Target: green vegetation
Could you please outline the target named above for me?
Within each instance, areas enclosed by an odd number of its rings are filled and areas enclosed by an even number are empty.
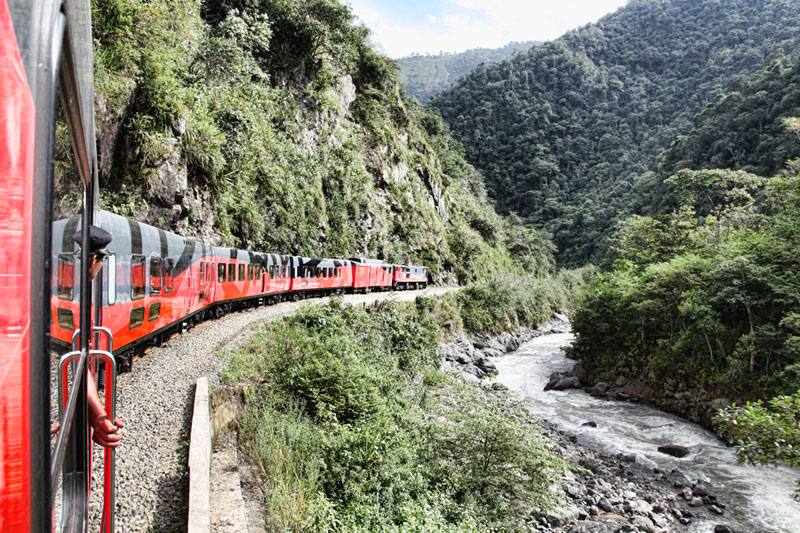
[[[247,453],[263,474],[269,528],[284,531],[525,531],[532,512],[551,508],[555,503],[549,488],[567,465],[548,452],[540,436],[523,411],[441,372],[435,343],[466,320],[465,297],[450,294],[441,300],[420,298],[413,304],[380,303],[368,308],[344,306],[335,298],[328,304],[305,307],[296,315],[267,325],[233,357],[224,379],[229,383],[249,382],[250,406],[239,428]]]
[[[800,384],[800,352],[797,340],[800,305],[800,279],[796,268],[800,245],[800,177],[796,174],[771,180],[763,192],[763,200],[756,203],[747,191],[760,180],[740,171],[685,171],[670,179],[683,192],[713,181],[713,187],[703,189],[708,216],[697,216],[693,203],[696,195],[682,195],[683,207],[673,214],[652,218],[638,217],[625,221],[612,239],[610,258],[613,269],[597,277],[573,317],[573,325],[579,337],[571,353],[591,369],[610,369],[627,366],[637,371],[675,376],[695,387],[705,388],[723,385],[738,398],[796,390]]]
[[[792,0],[719,1],[713,0],[635,0],[599,21],[505,61],[476,69],[453,88],[432,98],[430,105],[439,110],[457,138],[466,145],[467,159],[485,175],[489,192],[502,212],[514,212],[554,235],[559,263],[575,265],[599,260],[616,223],[663,200],[651,196],[658,188],[657,164],[664,150],[680,135],[689,132],[694,116],[732,84],[739,91],[741,79],[762,67],[771,54],[781,49],[794,57],[800,49],[800,4]],[[786,160],[782,136],[769,139],[770,130],[761,128],[770,114],[797,107],[796,91],[789,85],[786,93],[772,92],[762,105],[751,99],[747,118],[739,128],[736,108],[731,109],[738,126],[732,130],[709,123],[701,142],[713,144],[720,155],[733,148],[730,160],[751,147],[733,142],[731,136],[748,129],[750,137],[762,140],[762,149],[753,155],[758,168],[735,167],[768,175]],[[781,82],[790,76],[785,60],[774,67],[785,72],[777,76]],[[753,81],[752,89],[769,90],[768,82]],[[678,159],[691,159],[695,145],[690,140],[685,147],[691,155]],[[723,160],[713,162],[711,167],[727,167]],[[728,107],[741,96],[728,96]],[[663,178],[681,170],[679,165]]]
[[[748,402],[745,406],[739,407],[734,406],[719,411],[714,421],[719,431],[733,440],[737,447],[737,455],[740,461],[755,464],[776,466],[785,463],[800,469],[800,390],[793,395],[776,397],[770,400],[766,409],[760,400],[754,404]],[[794,498],[800,502],[800,480],[798,480],[798,487]]]
[[[195,0],[93,0],[101,187],[104,208],[185,234],[224,245],[312,256],[345,257],[362,256],[429,266],[434,281],[468,281],[502,272],[517,272],[520,264],[537,272],[553,270],[552,248],[546,235],[505,222],[489,205],[481,176],[464,160],[462,147],[452,139],[440,119],[403,94],[397,78],[397,64],[369,48],[367,28],[356,24],[349,8],[335,0],[220,0],[208,3]],[[58,197],[68,201],[76,196],[64,190]]]
[[[538,43],[533,41],[512,42],[503,47],[495,49],[477,48],[458,53],[443,53],[435,55],[413,55],[398,59],[401,80],[409,94],[415,97],[421,104],[425,104],[435,95],[451,87],[455,82],[481,64],[489,64],[510,59],[517,53],[525,52]]]

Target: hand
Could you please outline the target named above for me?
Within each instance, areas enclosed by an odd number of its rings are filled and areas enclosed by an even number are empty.
[[[56,421],[51,427],[50,430],[50,434],[53,435],[57,434],[60,428],[60,421]]]
[[[118,432],[119,429],[124,428],[124,425],[117,416],[115,420],[115,424],[111,424],[104,413],[94,419],[91,423],[92,428],[94,429],[92,437],[94,442],[102,446],[112,448],[120,446],[121,436]]]

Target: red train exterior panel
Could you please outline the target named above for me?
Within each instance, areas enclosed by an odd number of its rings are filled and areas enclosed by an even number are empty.
[[[30,378],[32,214],[33,196],[34,133],[35,110],[20,55],[9,11],[5,2],[0,2],[0,100],[4,103],[0,108],[0,242],[0,287],[3,295],[3,310],[0,315],[0,418],[3,422],[0,426],[0,531],[29,531],[31,523]]]

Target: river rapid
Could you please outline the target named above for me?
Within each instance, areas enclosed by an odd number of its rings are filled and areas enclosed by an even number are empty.
[[[576,362],[565,357],[562,348],[573,340],[572,333],[543,335],[524,344],[517,351],[492,359],[499,372],[496,380],[522,396],[533,401],[529,409],[535,415],[576,436],[580,444],[607,454],[634,454],[638,463],[667,472],[677,468],[689,478],[711,484],[720,501],[726,504],[725,514],[713,521],[697,520],[687,526],[675,525],[673,531],[713,532],[715,524],[726,524],[738,533],[800,533],[800,503],[791,500],[798,472],[787,467],[756,467],[737,464],[733,449],[728,447],[712,433],[698,425],[648,406],[627,402],[609,401],[596,398],[581,390],[543,391],[551,373],[571,370]],[[690,448],[691,454],[680,459],[658,452],[657,447],[668,443]],[[597,427],[584,426],[589,421],[596,423]]]

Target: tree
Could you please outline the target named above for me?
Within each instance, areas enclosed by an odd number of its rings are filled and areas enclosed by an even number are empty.
[[[754,403],[749,402],[739,408],[735,405],[719,411],[714,420],[718,431],[732,440],[737,447],[737,456],[739,461],[757,465],[778,465],[783,461],[796,468],[800,468],[800,390],[793,395],[775,397],[769,401],[767,407],[763,406],[761,401]],[[793,497],[800,502],[800,479],[798,479],[798,488]]]

